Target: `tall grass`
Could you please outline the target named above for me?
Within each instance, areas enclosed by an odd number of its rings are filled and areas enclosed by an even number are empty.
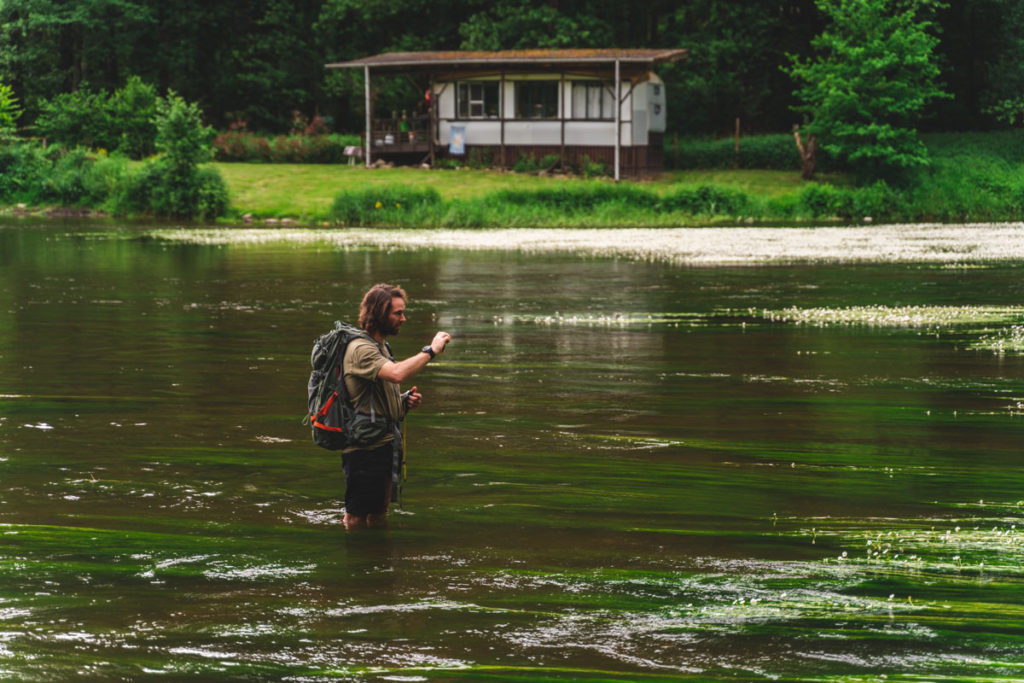
[[[676,225],[689,222],[695,217],[731,219],[743,215],[758,204],[757,200],[740,191],[713,186],[680,189],[662,194],[642,186],[605,183],[593,183],[538,189],[498,190],[482,196],[443,201],[434,189],[395,185],[344,191],[337,196],[330,215],[331,219],[345,225],[360,226],[376,225],[387,226],[468,228],[473,227],[554,227],[652,225]]]
[[[441,197],[435,189],[428,187],[411,187],[403,185],[391,185],[378,188],[343,192],[338,195],[329,211],[331,219],[345,225],[356,226],[382,225],[395,226],[435,223],[441,203]]]

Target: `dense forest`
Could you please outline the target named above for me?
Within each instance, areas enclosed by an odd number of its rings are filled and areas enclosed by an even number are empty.
[[[662,71],[670,92],[670,129],[682,135],[714,135],[732,131],[738,117],[747,133],[787,131],[799,120],[791,64],[810,57],[827,19],[813,0],[545,0],[175,0],[0,0],[0,82],[11,87],[24,113],[18,124],[29,134],[42,104],[60,94],[80,90],[115,91],[134,77],[164,93],[168,88],[200,106],[209,125],[222,130],[237,121],[246,121],[251,129],[278,132],[287,130],[296,111],[308,118],[320,114],[339,132],[360,130],[362,118],[362,74],[355,70],[327,70],[324,64],[389,51],[595,47],[685,47],[691,59]],[[1021,0],[917,1],[929,7],[940,86],[950,95],[930,101],[920,128],[947,131],[982,130],[1008,125],[1024,91],[1024,4]]]

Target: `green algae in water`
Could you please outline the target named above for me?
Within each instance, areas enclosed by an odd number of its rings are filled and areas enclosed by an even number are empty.
[[[1021,421],[1008,407],[1024,396],[1018,357],[971,351],[965,343],[1021,322],[1019,263],[987,261],[981,269],[834,265],[843,258],[823,249],[798,258],[831,260],[832,266],[756,267],[746,251],[742,269],[667,266],[700,256],[668,248],[607,259],[567,242],[553,251],[521,241],[552,236],[524,233],[500,248],[336,247],[334,234],[292,238],[216,231],[217,246],[204,246],[205,233],[184,228],[174,239],[123,239],[91,231],[87,243],[63,225],[37,231],[0,230],[0,395],[0,676],[14,679],[391,680],[879,680],[1012,680],[1022,674]],[[310,341],[336,318],[351,318],[367,285],[401,276],[413,315],[393,344],[399,356],[411,354],[441,325],[457,333],[449,351],[416,380],[428,401],[410,419],[409,482],[387,528],[347,534],[340,527],[342,480],[338,455],[314,449],[301,422]],[[842,310],[866,303],[859,322],[820,326],[767,320],[761,311]],[[805,238],[870,239],[871,234],[786,233],[785,257]],[[987,231],[925,231],[968,242]],[[740,233],[703,233],[703,239],[739,239]],[[399,230],[358,239],[403,239]]]

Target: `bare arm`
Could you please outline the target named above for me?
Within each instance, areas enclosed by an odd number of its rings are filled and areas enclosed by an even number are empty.
[[[378,378],[394,383],[401,383],[415,376],[432,358],[428,353],[422,351],[402,361],[385,363],[378,372]],[[437,332],[430,345],[436,354],[442,353],[446,345],[451,339],[450,335],[445,332]]]

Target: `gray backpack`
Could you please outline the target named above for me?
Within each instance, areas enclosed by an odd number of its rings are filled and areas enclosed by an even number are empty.
[[[343,378],[342,362],[349,343],[356,338],[373,340],[366,332],[349,324],[336,321],[333,329],[317,338],[311,353],[312,370],[308,382],[308,412],[304,422],[311,425],[313,442],[327,450],[340,450],[346,447],[367,445],[375,442],[391,431],[393,426],[382,416],[377,416],[373,407],[372,392],[366,392],[369,413],[361,412],[353,406]],[[385,342],[389,357],[392,352]]]

